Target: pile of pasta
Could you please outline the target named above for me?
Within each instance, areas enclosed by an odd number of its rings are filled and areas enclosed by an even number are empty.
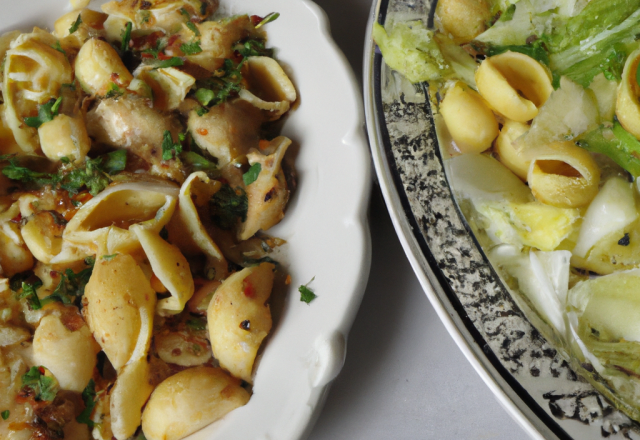
[[[0,437],[6,439],[181,439],[249,402],[257,355],[273,325],[269,301],[278,264],[268,255],[285,242],[264,233],[282,219],[295,178],[293,169],[284,159],[291,140],[277,135],[278,121],[297,100],[295,87],[266,44],[264,25],[279,15],[217,17],[218,0],[124,0],[105,3],[100,11],[77,9],[57,19],[52,33],[36,28],[28,33],[13,31],[0,36],[1,81],[0,128],[0,399]]]

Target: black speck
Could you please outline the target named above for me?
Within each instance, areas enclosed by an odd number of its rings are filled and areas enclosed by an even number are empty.
[[[624,233],[626,234],[618,241],[618,245],[624,246],[628,246],[630,243],[630,238],[628,233]]]
[[[250,329],[250,322],[249,320],[245,320],[240,323],[240,327],[241,329],[249,331]]]

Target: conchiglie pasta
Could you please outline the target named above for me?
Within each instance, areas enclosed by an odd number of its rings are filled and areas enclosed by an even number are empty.
[[[492,108],[509,119],[520,122],[527,122],[536,116],[539,108],[545,103],[553,90],[550,72],[534,59],[524,54],[511,51],[485,59],[476,72],[475,78],[479,93],[485,98]]]
[[[195,83],[195,78],[190,75],[175,68],[170,67],[157,69],[150,68],[142,70],[136,76],[152,89],[153,102],[154,108],[161,110],[173,110],[177,108],[184,99],[186,95]]]
[[[194,283],[188,262],[177,247],[164,240],[156,233],[147,229],[140,225],[132,225],[131,229],[139,240],[151,265],[153,272],[173,296],[161,300],[157,303],[157,307],[159,315],[168,314],[176,314],[182,311],[186,303],[192,296],[194,292]]]
[[[452,87],[448,89],[440,107],[440,112],[447,128],[459,151],[463,153],[478,153],[490,148],[492,141],[499,135],[499,127],[494,115],[480,95],[469,87],[459,82]]]
[[[256,180],[245,188],[249,203],[247,212],[246,221],[241,224],[238,235],[241,240],[247,240],[260,230],[267,230],[279,222],[284,216],[284,209],[289,199],[289,192],[281,165],[284,155],[292,141],[282,135],[272,140],[268,149],[275,152],[267,156],[257,151],[253,151],[246,156],[251,165],[260,164],[261,170]]]
[[[75,62],[75,72],[76,78],[83,88],[87,93],[105,97],[110,91],[125,88],[129,85],[133,78],[132,74],[127,70],[115,49],[108,42],[93,38],[84,43],[77,56]]]
[[[83,314],[96,340],[100,345],[117,371],[128,363],[134,362],[146,356],[150,344],[156,300],[156,295],[150,285],[149,281],[133,258],[125,254],[119,254],[113,257],[105,258],[100,257],[96,262],[90,279],[85,289]]]
[[[110,409],[111,429],[114,437],[118,440],[125,440],[132,437],[140,424],[142,412],[142,408],[153,390],[150,380],[150,366],[145,356],[130,363],[125,366],[119,371],[118,376],[110,396]]]
[[[65,157],[73,161],[79,161],[83,159],[89,151],[91,144],[84,122],[80,117],[71,117],[63,114],[59,114],[52,120],[44,123],[38,129],[39,138],[42,151],[47,158],[55,161]]]
[[[74,331],[69,330],[62,322],[59,316],[53,314],[43,317],[35,332],[33,339],[34,360],[39,365],[43,365],[53,373],[63,389],[82,392],[93,375],[93,371],[97,361],[96,355],[100,350],[93,337],[89,328],[85,325]]]
[[[195,172],[188,177],[180,189],[178,210],[167,226],[170,236],[180,249],[187,255],[205,254],[207,258],[207,267],[215,269],[215,279],[219,280],[225,278],[227,274],[227,263],[225,258],[217,245],[206,230],[197,208],[206,207],[213,196],[221,187],[221,183],[211,179],[203,172]]]
[[[263,263],[258,266],[247,268],[235,273],[225,280],[217,290],[210,304],[207,312],[210,340],[214,356],[219,360],[221,367],[227,370],[234,376],[252,383],[252,376],[253,366],[257,352],[263,340],[271,329],[272,321],[269,307],[266,303],[271,293],[273,282],[273,273],[274,265],[269,263]]]
[[[598,192],[600,177],[600,170],[595,161],[588,152],[576,146],[572,141],[551,143],[548,147],[549,152],[532,160],[527,177],[528,184],[536,198],[544,203],[563,208],[574,208],[586,205],[595,197]]]
[[[249,85],[249,89],[242,89],[239,94],[239,98],[245,100],[261,110],[268,111],[267,120],[275,120],[288,111],[291,105],[296,99],[297,96],[295,88],[286,74],[278,62],[272,58],[266,57],[255,56],[247,58],[245,71],[243,75],[247,80]]]
[[[503,164],[524,181],[526,181],[531,160],[526,159],[518,150],[514,145],[514,141],[521,136],[526,133],[529,128],[527,124],[520,123],[515,121],[506,120],[496,140],[495,145],[499,160]]]
[[[135,181],[111,186],[81,207],[66,227],[63,234],[63,246],[60,254],[50,261],[54,263],[59,263],[78,260],[95,253],[100,249],[109,254],[117,252],[130,252],[140,247],[136,234],[129,230],[130,225],[138,223],[152,231],[159,233],[163,226],[168,223],[175,209],[178,190],[177,186],[167,181],[151,181]]]
[[[37,260],[46,264],[50,263],[53,258],[60,253],[62,246],[62,238],[64,226],[57,223],[51,212],[41,212],[32,216],[22,228],[21,232],[23,239],[29,250]]]
[[[164,380],[154,391],[146,406],[142,416],[142,428],[146,438],[150,440],[179,440],[213,422],[221,418],[229,412],[247,403],[250,396],[248,392],[240,386],[240,382],[220,369],[202,366],[184,370]]]
[[[4,80],[2,86],[2,93],[5,103],[4,115],[7,123],[13,132],[16,141],[24,152],[33,153],[39,149],[37,130],[24,124],[24,117],[36,115],[38,111],[38,105],[44,104],[51,99],[57,98],[62,84],[72,82],[72,73],[70,64],[64,55],[52,47],[57,41],[52,35],[36,28],[32,34],[23,34],[11,43],[11,48],[7,51],[4,66]]]
[[[616,115],[621,125],[628,131],[633,134],[636,138],[640,139],[640,104],[639,100],[640,92],[640,86],[637,81],[637,72],[640,61],[640,48],[629,55],[626,61],[623,71],[622,80],[618,88],[616,106]]]

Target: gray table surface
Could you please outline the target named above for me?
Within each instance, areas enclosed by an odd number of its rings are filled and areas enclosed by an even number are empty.
[[[450,439],[489,440],[525,439],[527,435],[501,406],[452,340],[430,304],[410,266],[394,230],[379,189],[374,185],[369,215],[373,245],[371,274],[362,305],[349,336],[346,363],[341,373],[333,384],[322,412],[308,440],[347,439],[351,440],[402,439]],[[347,57],[357,77],[361,81],[364,38],[372,0],[315,0],[328,14],[334,39]]]

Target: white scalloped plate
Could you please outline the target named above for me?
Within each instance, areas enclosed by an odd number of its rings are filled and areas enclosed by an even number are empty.
[[[340,371],[344,362],[347,335],[361,301],[369,274],[371,245],[366,215],[370,190],[370,158],[365,138],[362,105],[357,83],[344,57],[332,40],[325,14],[316,4],[306,0],[221,0],[221,6],[230,13],[245,13],[263,16],[275,11],[281,14],[278,20],[268,25],[269,45],[277,49],[277,56],[291,75],[300,97],[300,104],[287,119],[282,134],[291,138],[300,148],[295,163],[299,179],[298,187],[289,205],[285,219],[269,232],[288,241],[278,259],[293,276],[282,315],[263,353],[255,379],[253,396],[247,405],[232,412],[228,416],[192,435],[188,439],[294,440],[307,435],[320,410],[328,385]],[[31,0],[27,2],[1,0],[0,28],[2,32],[16,28],[27,31],[35,25],[51,29],[55,19],[71,8],[66,0]],[[319,297],[309,305],[299,301],[298,287],[315,277],[312,287]],[[92,1],[89,8],[98,9],[102,1]]]

